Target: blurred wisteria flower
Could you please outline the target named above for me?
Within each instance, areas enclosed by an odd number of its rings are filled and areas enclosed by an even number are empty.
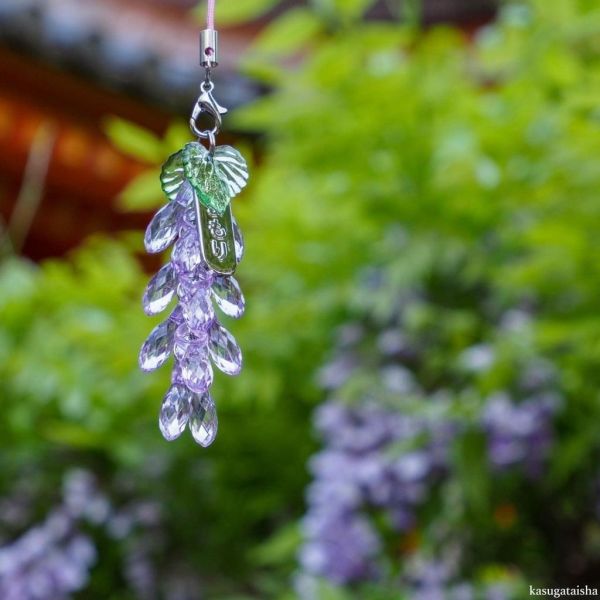
[[[314,425],[324,445],[309,463],[313,479],[307,490],[308,511],[303,521],[304,543],[298,556],[305,576],[298,579],[303,590],[312,590],[311,577],[342,586],[386,581],[416,600],[466,600],[508,598],[504,584],[474,582],[472,574],[465,574],[463,558],[468,552],[468,522],[455,535],[454,547],[448,547],[448,529],[454,525],[466,492],[456,483],[465,477],[460,451],[489,471],[487,478],[510,470],[518,476],[539,476],[544,470],[554,440],[554,420],[563,403],[552,364],[535,352],[530,327],[534,313],[493,303],[482,282],[462,279],[464,255],[447,253],[442,260],[431,254],[411,281],[404,282],[392,276],[417,252],[407,251],[381,269],[370,268],[352,303],[353,319],[339,331],[333,359],[320,371],[320,383],[330,396],[314,413]],[[447,557],[443,560],[423,557],[427,548]],[[429,514],[425,529],[421,515]],[[454,291],[445,295],[446,284]]]

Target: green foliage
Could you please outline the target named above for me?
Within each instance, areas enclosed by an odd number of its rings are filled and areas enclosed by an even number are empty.
[[[3,403],[1,492],[8,495],[21,473],[33,473],[39,489],[38,516],[54,500],[65,466],[81,465],[97,473],[105,490],[122,502],[132,497],[153,498],[163,507],[163,532],[155,561],[160,572],[185,567],[203,574],[209,598],[290,598],[298,531],[293,524],[301,514],[306,460],[313,447],[308,422],[311,408],[321,397],[313,378],[331,343],[333,327],[357,309],[348,302],[357,290],[356,272],[367,264],[388,263],[391,285],[369,299],[373,313],[384,322],[398,289],[418,288],[429,263],[461,260],[461,283],[484,280],[488,291],[503,306],[524,298],[534,301],[536,318],[526,341],[560,368],[560,385],[568,399],[557,425],[558,439],[542,489],[552,500],[545,515],[573,531],[571,557],[597,557],[589,518],[577,517],[597,473],[600,411],[600,247],[597,234],[600,224],[600,111],[600,14],[592,0],[508,4],[498,25],[484,29],[469,46],[461,34],[444,26],[423,32],[393,23],[359,22],[370,2],[314,1],[312,9],[294,8],[265,30],[243,62],[250,73],[273,86],[273,93],[234,115],[227,126],[265,133],[249,190],[233,203],[247,240],[247,255],[238,274],[249,302],[247,316],[232,327],[245,352],[246,366],[241,378],[216,381],[221,430],[216,445],[204,453],[189,440],[166,445],[154,425],[159,402],[168,384],[168,373],[141,375],[135,366],[136,351],[153,324],[138,307],[145,280],[135,258],[140,239],[91,243],[66,261],[50,261],[38,268],[16,258],[3,263],[0,273],[0,373]],[[111,121],[107,132],[117,147],[153,165],[123,194],[122,207],[142,211],[162,203],[156,170],[162,160],[189,140],[184,127],[178,123],[161,139],[122,121]],[[473,437],[456,447],[456,477],[451,484],[465,495],[467,515],[484,515],[480,542],[498,534],[490,524],[490,474],[481,458],[481,440]],[[440,317],[423,305],[406,316],[417,335],[450,341],[432,353],[430,380],[445,372],[440,366],[455,359],[476,322],[471,308]],[[101,541],[103,550],[86,598],[128,597],[119,568],[121,550]],[[263,0],[219,4],[220,22],[253,19],[278,4]],[[411,235],[410,260],[394,262],[382,237],[397,222]],[[318,600],[354,598],[353,592],[320,582]],[[360,596],[370,600],[399,598],[397,591],[370,584]],[[526,558],[541,546],[527,543],[519,569],[524,572],[539,561]],[[542,577],[574,580],[570,564]],[[501,370],[481,386],[495,389],[504,381]],[[497,580],[498,571],[493,556],[483,575]],[[352,383],[358,389],[370,380],[358,372]],[[291,68],[289,58],[301,51],[304,58]],[[514,489],[504,482],[507,499]],[[451,298],[455,287],[441,290]]]
[[[3,383],[2,439],[5,449],[0,487],[6,495],[25,472],[37,472],[51,504],[60,500],[57,488],[65,468],[84,467],[100,476],[103,488],[118,503],[132,497],[157,501],[163,509],[163,527],[166,534],[159,545],[157,569],[203,566],[203,572],[226,574],[212,582],[223,598],[233,586],[230,575],[241,578],[250,566],[248,540],[255,540],[299,512],[302,487],[305,481],[304,464],[311,444],[306,435],[306,409],[289,397],[273,411],[273,390],[285,390],[284,376],[300,389],[304,385],[294,373],[257,368],[261,359],[248,361],[246,382],[250,391],[241,397],[219,381],[216,385],[223,431],[214,447],[203,453],[189,438],[167,445],[158,434],[156,420],[161,398],[168,386],[168,372],[146,376],[137,369],[136,358],[139,347],[154,322],[143,315],[138,301],[146,279],[129,249],[132,243],[124,239],[122,243],[94,241],[66,261],[49,261],[41,269],[15,258],[2,264],[0,286],[3,292],[0,304],[0,378]],[[102,556],[96,571],[108,577],[121,550],[111,545]],[[247,348],[260,347],[241,332],[239,337]],[[85,597],[103,597],[93,582]]]

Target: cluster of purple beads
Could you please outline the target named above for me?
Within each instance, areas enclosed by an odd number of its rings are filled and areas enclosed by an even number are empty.
[[[153,330],[141,349],[139,363],[142,370],[152,371],[164,364],[172,353],[175,359],[172,374],[172,384],[163,401],[159,419],[160,429],[166,440],[173,440],[180,436],[188,425],[195,441],[206,447],[214,441],[217,430],[217,418],[214,403],[209,391],[213,381],[213,364],[227,375],[237,375],[241,371],[242,359],[240,348],[230,332],[220,324],[214,309],[214,304],[227,316],[238,318],[243,314],[245,306],[244,297],[235,278],[218,274],[208,268],[202,256],[194,203],[195,197],[190,182],[184,181],[175,198],[157,212],[146,230],[145,239],[146,250],[151,253],[162,252],[174,243],[170,261],[150,280],[143,298],[144,311],[150,316],[164,311],[176,295],[179,302],[168,318]],[[241,260],[243,253],[243,240],[238,225],[233,221],[237,263]]]

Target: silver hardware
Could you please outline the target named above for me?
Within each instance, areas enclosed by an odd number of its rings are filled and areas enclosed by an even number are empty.
[[[215,68],[218,64],[218,32],[213,29],[206,29],[200,32],[200,65],[209,68]]]
[[[213,97],[212,92],[214,85],[210,78],[210,71],[208,68],[205,81],[201,85],[201,93],[194,107],[190,121],[190,127],[192,132],[199,138],[209,140],[211,146],[210,150],[214,150],[215,141],[215,136],[219,131],[222,124],[222,120],[221,115],[227,113],[227,109],[219,105]],[[214,123],[213,128],[208,130],[202,130],[197,126],[197,121],[202,114],[207,114],[213,119]]]

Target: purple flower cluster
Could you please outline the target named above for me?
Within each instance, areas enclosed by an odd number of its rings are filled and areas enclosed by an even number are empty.
[[[238,318],[244,313],[245,301],[235,277],[219,275],[210,269],[202,258],[194,203],[196,202],[191,184],[184,180],[173,199],[157,213],[147,228],[145,239],[146,250],[152,253],[162,252],[174,243],[171,259],[150,281],[143,298],[144,311],[150,316],[164,311],[176,295],[179,302],[169,317],[153,330],[141,349],[139,363],[142,370],[152,371],[164,364],[173,353],[175,360],[172,375],[172,384],[163,401],[159,419],[160,429],[166,440],[173,440],[179,437],[188,426],[196,442],[206,447],[214,441],[217,431],[217,417],[214,403],[209,391],[213,381],[213,365],[228,375],[238,375],[242,367],[242,353],[232,334],[219,323],[214,310],[214,304],[227,316]],[[235,254],[238,262],[243,258],[243,242],[240,230],[234,220]]]
[[[552,447],[553,419],[560,405],[554,368],[530,351],[512,354],[505,349],[515,341],[520,350],[530,341],[531,315],[520,309],[490,315],[490,306],[473,305],[472,314],[480,323],[472,332],[493,331],[493,344],[477,332],[470,345],[457,354],[453,330],[444,324],[452,321],[452,312],[443,302],[429,297],[426,288],[393,294],[387,288],[381,296],[398,302],[382,319],[382,306],[377,299],[378,289],[389,285],[390,277],[373,277],[375,287],[361,296],[362,320],[348,324],[340,330],[334,359],[321,370],[320,381],[331,397],[315,412],[315,426],[326,445],[309,463],[313,479],[307,491],[308,510],[303,522],[304,542],[300,555],[305,590],[312,576],[340,585],[383,579],[389,581],[390,573],[403,572],[412,598],[428,600],[503,596],[501,589],[488,587],[483,592],[455,578],[461,569],[434,561],[417,571],[390,554],[388,539],[423,525],[416,520],[425,501],[435,501],[438,485],[451,486],[454,469],[451,448],[463,433],[474,430],[486,436],[490,464],[494,469],[519,468],[529,475],[539,474]],[[504,389],[488,394],[491,371],[497,368],[502,374],[509,373]],[[465,322],[463,306],[457,308],[457,323]],[[443,544],[435,543],[435,547],[445,552]]]
[[[316,415],[316,425],[329,445],[312,459],[310,467],[314,480],[308,489],[307,497],[310,509],[304,520],[305,543],[300,557],[303,568],[309,573],[324,576],[337,583],[344,583],[372,578],[377,575],[377,558],[381,549],[380,536],[364,512],[368,508],[376,508],[385,512],[390,529],[404,532],[414,524],[415,510],[426,495],[432,482],[440,471],[438,455],[429,444],[408,452],[396,452],[393,446],[403,443],[409,444],[422,435],[431,438],[436,426],[424,418],[407,415],[372,404],[351,407],[333,400],[320,407]]]
[[[456,559],[448,556],[444,559],[438,559],[426,558],[418,554],[408,561],[404,571],[404,577],[411,591],[411,600],[505,600],[513,596],[510,585],[498,583],[476,586],[469,582],[457,581],[456,574],[457,568]]]
[[[160,521],[160,512],[154,502],[136,501],[122,508],[116,508],[100,490],[93,475],[87,471],[78,469],[67,473],[63,479],[62,502],[50,512],[43,522],[30,528],[13,541],[0,547],[0,598],[8,600],[60,600],[69,598],[87,584],[90,571],[96,561],[97,553],[92,540],[84,531],[85,527],[101,527],[110,537],[120,540],[126,539],[124,574],[132,588],[141,599],[156,594],[156,584],[153,567],[146,553],[151,546],[146,539],[143,551],[139,552],[138,535],[132,535],[136,531],[154,532]]]
[[[0,548],[0,597],[6,600],[61,600],[84,587],[88,579],[88,574],[96,556],[95,549],[90,539],[79,531],[71,515],[63,509],[55,509],[43,523],[30,529],[19,538],[10,544]]]
[[[560,403],[559,397],[551,393],[541,394],[526,399],[518,403],[513,402],[507,393],[497,393],[489,398],[483,410],[481,421],[487,435],[489,459],[495,468],[502,470],[521,464],[531,476],[540,475],[552,446],[553,434],[552,419]]]

